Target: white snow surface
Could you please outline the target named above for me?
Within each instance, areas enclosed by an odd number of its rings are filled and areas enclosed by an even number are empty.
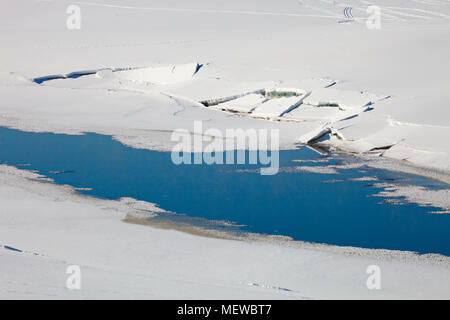
[[[240,98],[224,103],[219,104],[219,109],[225,110],[246,113],[250,113],[261,103],[266,100],[263,95],[259,94],[249,94]]]
[[[357,299],[432,298],[447,299],[450,295],[450,262],[448,258],[436,255],[420,256],[408,252],[361,249],[299,243],[257,240],[239,241],[196,236],[179,231],[159,229],[143,225],[125,223],[120,220],[127,215],[137,216],[163,210],[153,205],[126,199],[115,201],[84,197],[77,194],[70,187],[41,182],[36,174],[1,165],[0,174],[0,299],[83,299],[92,298],[123,299],[331,299],[353,298]],[[381,290],[369,290],[366,285],[367,277],[366,270],[371,264],[381,267],[382,277]],[[81,290],[66,289],[67,267],[77,264],[81,270]]]
[[[301,99],[301,97],[293,96],[295,97],[283,97],[270,100],[256,107],[256,111],[252,112],[252,117],[269,119],[273,118],[277,118],[281,116],[285,112],[296,105]]]
[[[416,165],[450,171],[450,145],[446,139],[450,134],[450,63],[450,2],[442,0],[425,1],[409,0],[300,0],[257,0],[126,1],[112,0],[78,1],[3,0],[0,12],[0,125],[31,131],[75,134],[94,132],[111,135],[121,142],[135,147],[169,151],[173,145],[169,138],[174,129],[193,130],[194,120],[202,120],[204,129],[280,128],[280,147],[289,148],[325,133],[321,141],[352,152],[378,152],[382,156],[408,161]],[[162,210],[153,205],[127,199],[117,202],[79,197],[69,188],[29,180],[34,175],[8,167],[0,166],[0,298],[364,298],[450,298],[450,275],[447,257],[419,257],[409,253],[378,251],[315,245],[281,245],[277,243],[237,241],[199,237],[180,232],[124,223],[120,220],[127,214],[141,215]],[[259,119],[203,106],[200,101],[223,98],[276,87],[311,91],[310,101],[281,116],[287,121]],[[83,289],[78,292],[65,289],[66,266],[77,263],[83,270]],[[366,267],[372,264],[380,265],[383,275],[383,290],[366,289]],[[381,6],[381,30],[366,28],[367,8],[370,4]],[[66,25],[68,5],[78,5],[81,10],[81,30],[69,30]],[[355,20],[344,24],[343,9],[352,6]],[[37,84],[31,80],[50,75],[66,77]],[[415,190],[414,200],[428,204],[422,190]],[[276,108],[264,113],[280,116],[279,100]],[[72,72],[90,73],[74,79],[69,78]],[[318,106],[336,102],[344,107]],[[397,196],[407,192],[397,188],[392,190]],[[4,246],[19,248],[22,252],[7,250]]]

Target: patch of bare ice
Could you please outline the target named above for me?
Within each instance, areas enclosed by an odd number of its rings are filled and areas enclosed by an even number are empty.
[[[430,211],[430,213],[448,213],[450,210],[450,189],[430,189],[425,187],[412,185],[404,185],[385,183],[379,183],[372,185],[375,187],[383,188],[384,190],[372,196],[388,198],[402,198],[394,200],[395,204],[400,204],[404,202],[417,204],[426,207],[436,207],[441,208],[444,210],[434,211]]]

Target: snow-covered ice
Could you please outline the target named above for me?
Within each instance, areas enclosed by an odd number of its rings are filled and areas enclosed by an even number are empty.
[[[219,104],[218,108],[223,109],[221,110],[227,111],[247,113],[251,113],[255,108],[266,100],[264,96],[260,94],[249,94],[242,97],[223,103]]]
[[[78,195],[69,187],[40,182],[36,174],[1,165],[0,178],[0,298],[54,299],[119,298],[152,299],[297,299],[340,298],[374,299],[389,298],[447,298],[450,294],[450,266],[448,256],[421,256],[406,252],[339,247],[302,243],[285,242],[281,239],[238,241],[192,235],[174,230],[158,229],[139,224],[122,223],[122,219],[129,215],[137,218],[164,210],[152,204],[147,204],[128,199],[117,201],[88,198]],[[366,270],[369,265],[378,265],[382,271],[382,290],[367,290],[366,283],[368,276]],[[68,290],[66,286],[67,276],[66,271],[69,265],[78,265],[81,269],[81,290]]]
[[[224,3],[200,0],[168,4],[162,1],[123,3],[119,1],[78,2],[82,19],[80,30],[68,30],[65,23],[67,2],[7,1],[8,12],[1,15],[0,92],[2,96],[0,124],[26,130],[77,133],[91,131],[114,135],[120,141],[137,147],[170,149],[169,131],[179,128],[191,129],[192,119],[208,120],[211,127],[277,127],[281,129],[281,144],[284,149],[327,127],[341,133],[346,142],[331,139],[326,142],[354,152],[366,152],[375,148],[394,146],[381,155],[435,168],[449,170],[449,146],[442,137],[448,136],[449,66],[446,62],[450,50],[448,41],[450,6],[447,2],[389,1],[381,0],[371,3],[381,8],[381,30],[371,30],[366,27],[368,1],[276,1],[266,0],[255,3],[235,0]],[[199,101],[227,97],[273,87],[290,87],[313,92],[303,105],[283,115],[286,120],[267,124],[251,117],[234,117],[211,110],[197,108]],[[98,70],[97,74],[49,81],[36,85],[31,79],[53,75],[81,74],[82,70],[86,73]],[[285,105],[279,101],[273,101],[259,111],[271,120]],[[237,101],[228,103],[239,112],[249,112],[253,107],[253,101],[242,105]],[[338,23],[344,19],[343,9],[353,7],[354,23]],[[315,110],[308,105],[340,105],[339,112],[332,107]],[[171,95],[186,98],[174,101]],[[290,120],[301,121],[294,126]]]

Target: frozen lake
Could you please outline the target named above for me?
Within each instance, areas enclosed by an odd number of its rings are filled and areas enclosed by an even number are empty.
[[[129,197],[158,204],[163,209],[180,214],[175,216],[163,215],[155,219],[165,219],[174,223],[196,223],[208,228],[229,229],[235,232],[250,232],[288,236],[296,240],[359,247],[393,249],[450,255],[450,214],[430,214],[440,208],[425,207],[410,203],[395,203],[392,198],[374,197],[383,189],[378,183],[392,183],[424,186],[431,189],[449,188],[445,184],[421,177],[362,166],[344,166],[352,161],[352,157],[343,155],[321,155],[306,147],[295,150],[280,152],[280,172],[272,176],[261,176],[255,165],[173,165],[170,153],[136,149],[125,146],[110,137],[91,133],[79,136],[45,133],[29,133],[0,127],[0,162],[28,170],[35,170],[61,184],[67,184],[77,188],[90,188],[79,192],[89,195],[111,199]],[[235,227],[230,228],[214,221],[229,221],[235,223]],[[336,167],[330,171],[330,165]]]

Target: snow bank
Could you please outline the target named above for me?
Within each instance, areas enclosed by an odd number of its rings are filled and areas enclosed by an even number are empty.
[[[83,299],[87,298],[130,299],[270,299],[341,298],[373,299],[382,298],[448,298],[450,294],[450,263],[448,258],[440,256],[420,256],[405,252],[337,247],[285,241],[281,239],[237,241],[200,237],[172,230],[154,228],[140,224],[123,223],[121,219],[134,212],[138,214],[144,209],[158,210],[151,204],[137,203],[130,199],[114,201],[83,197],[74,193],[71,188],[37,181],[38,175],[2,165],[0,169],[0,200],[2,204],[0,218],[0,298],[55,299]],[[382,290],[367,290],[367,266],[376,264],[382,270]],[[67,270],[68,265],[78,265],[81,269],[81,290],[66,290]]]
[[[2,43],[0,58],[0,124],[26,130],[77,133],[91,131],[114,135],[118,140],[136,147],[170,150],[172,146],[167,131],[180,128],[190,129],[192,120],[208,120],[213,128],[280,128],[282,148],[290,148],[321,131],[331,128],[346,140],[330,138],[324,142],[352,152],[368,152],[388,146],[380,155],[409,161],[416,164],[450,170],[450,148],[441,137],[447,136],[449,128],[448,104],[450,100],[447,61],[450,52],[449,31],[450,4],[446,2],[432,3],[413,1],[374,1],[381,9],[381,30],[370,30],[365,25],[367,2],[355,1],[351,3],[307,0],[259,1],[257,6],[253,3],[234,0],[221,4],[204,0],[195,0],[189,4],[175,2],[169,5],[158,0],[150,6],[144,1],[138,0],[126,6],[108,1],[101,3],[84,2],[79,4],[83,16],[81,30],[68,30],[64,24],[66,4],[57,2],[31,2],[26,5],[8,0],[8,15],[0,19]],[[286,120],[267,124],[258,119],[222,114],[216,110],[198,110],[199,102],[241,95],[263,89],[284,87],[313,92],[300,107],[291,109],[295,101],[269,101],[254,109],[255,116],[271,120]],[[227,111],[249,113],[254,107],[253,102],[228,101]],[[354,22],[342,24],[344,8],[353,7]],[[58,79],[37,83],[31,81],[50,75],[63,75]]]

